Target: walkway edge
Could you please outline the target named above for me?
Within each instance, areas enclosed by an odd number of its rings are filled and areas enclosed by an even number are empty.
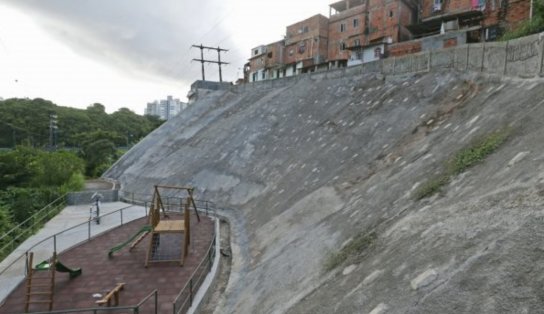
[[[215,222],[215,235],[216,233],[215,257],[214,262],[210,271],[203,282],[200,288],[197,292],[193,300],[193,305],[188,309],[187,314],[192,314],[199,313],[204,300],[206,300],[209,296],[211,291],[211,287],[215,286],[218,276],[219,263],[221,258],[220,250],[221,246],[220,225],[220,219],[228,219],[225,217],[223,217],[216,213]]]

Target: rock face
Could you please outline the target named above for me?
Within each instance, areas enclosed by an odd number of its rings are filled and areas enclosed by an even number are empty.
[[[149,193],[154,184],[191,184],[197,187],[199,198],[215,200],[231,220],[233,261],[231,276],[224,296],[215,313],[543,313],[544,253],[544,82],[537,80],[514,80],[471,74],[441,72],[410,76],[378,78],[371,75],[337,75],[313,74],[270,88],[244,88],[212,92],[201,98],[190,108],[151,134],[126,154],[104,176],[120,181],[124,192]],[[452,178],[439,195],[417,201],[413,196],[418,187],[438,173],[453,154],[488,133],[505,128],[512,129],[512,135],[494,154],[467,171]],[[327,257],[360,233],[372,231],[377,235],[373,243],[356,257],[329,271],[324,268]]]

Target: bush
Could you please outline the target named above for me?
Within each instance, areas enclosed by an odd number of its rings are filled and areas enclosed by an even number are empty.
[[[517,38],[526,36],[544,31],[544,0],[534,0],[533,5],[534,14],[532,19],[524,21],[516,28],[508,31],[504,33],[500,40],[505,41]]]
[[[82,173],[76,172],[77,173],[73,173],[69,180],[60,187],[60,194],[65,194],[70,192],[82,190],[85,184],[85,179]]]
[[[11,187],[4,191],[0,191],[0,203],[9,210],[13,218],[14,223],[18,224],[21,223],[31,216],[38,210],[44,207],[61,196],[59,189],[55,188],[41,187],[43,188],[25,188]]]

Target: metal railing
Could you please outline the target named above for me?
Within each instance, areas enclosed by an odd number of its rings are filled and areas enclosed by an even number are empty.
[[[7,232],[0,236],[0,262],[13,251],[20,244],[33,234],[36,229],[40,227],[57,214],[65,207],[67,194],[63,195],[36,212],[31,216]]]
[[[119,190],[119,201],[136,205],[144,206],[147,209],[150,204],[152,200],[153,194],[144,193],[130,192]],[[166,210],[175,209],[172,211],[177,211],[185,205],[186,198],[180,197],[167,196],[163,196],[162,198],[164,206]],[[217,205],[212,201],[197,199],[193,199],[195,203],[198,210],[205,213],[208,216],[216,216]]]
[[[177,295],[172,305],[174,314],[185,313],[193,304],[194,297],[207,275],[211,269],[216,257],[216,246],[218,243],[214,226],[213,237],[205,256],[191,275],[189,280]],[[120,191],[120,200],[134,204],[143,205],[146,210],[151,201],[153,194],[148,194]],[[194,201],[198,210],[209,216],[217,217],[217,206],[212,201],[194,199]],[[185,198],[164,196],[163,199],[163,204],[167,210],[182,208],[186,199]]]
[[[195,271],[191,275],[189,280],[176,297],[173,303],[173,313],[176,314],[185,313],[193,304],[194,296],[200,287],[206,276],[210,271],[215,260],[217,241],[215,231],[214,233],[213,239],[206,253],[206,257],[202,260]]]
[[[17,257],[12,260],[7,266],[0,270],[0,276],[2,276],[3,284],[12,284],[11,291],[4,296],[0,296],[0,302],[15,289],[18,284],[24,280],[26,269],[25,265],[27,253],[33,251],[37,260],[45,260],[51,257],[53,251],[60,253],[69,249],[87,242],[99,235],[105,232],[122,225],[127,222],[126,211],[135,206],[131,205],[100,216],[101,224],[95,224],[94,219],[79,224],[45,238],[34,244],[29,247]],[[132,220],[147,216],[147,210],[139,214],[131,210],[131,216],[128,220]],[[5,262],[10,258],[8,257],[2,262]]]
[[[51,251],[62,252],[87,242],[104,232],[108,231],[125,223],[124,211],[137,205],[143,206],[144,214],[134,219],[148,216],[148,210],[152,196],[151,194],[135,193],[130,193],[131,198],[121,197],[120,200],[134,205],[127,206],[96,218],[103,222],[109,217],[107,226],[94,224],[94,219],[77,225],[45,238],[27,249],[0,272],[0,276],[10,271],[14,273],[20,273],[12,290],[25,278],[25,257],[28,252],[35,251],[36,260],[49,258]],[[214,228],[212,240],[204,258],[193,273],[185,286],[181,290],[173,303],[173,311],[177,314],[187,310],[193,303],[193,298],[212,266],[216,257],[215,250],[217,244],[216,233]],[[113,312],[124,310],[131,310],[135,313],[140,313],[140,305],[129,307],[75,309],[37,313],[81,313],[86,312],[90,313]],[[207,215],[216,217],[216,204],[210,201],[194,199],[199,211]],[[183,208],[185,198],[173,197],[165,197],[163,201],[166,208],[173,211]],[[114,214],[119,214],[117,220],[113,226],[111,221]],[[71,241],[66,245],[65,237]],[[150,294],[141,304],[152,296]],[[40,256],[36,251],[43,252]]]
[[[104,307],[87,308],[77,309],[59,310],[43,312],[32,312],[32,314],[55,314],[78,313],[90,313],[94,314],[105,313],[117,313],[115,312],[125,313],[130,312],[134,314],[145,313],[145,314],[149,313],[147,308],[145,312],[142,312],[142,308],[148,300],[152,297],[154,298],[154,303],[153,305],[154,309],[153,313],[158,314],[158,291],[159,290],[155,289],[141,301],[137,305],[131,306]]]

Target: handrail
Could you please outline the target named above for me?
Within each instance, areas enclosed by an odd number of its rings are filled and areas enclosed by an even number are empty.
[[[153,194],[145,193],[141,193],[129,192],[121,190],[120,189],[119,194],[120,201],[136,205],[148,206],[146,205],[151,202]],[[207,216],[211,210],[213,216],[216,216],[217,205],[213,201],[198,199],[194,199],[198,210],[205,212]],[[169,201],[171,200],[182,201],[187,198],[181,197],[163,196],[165,207],[172,207],[174,203]]]
[[[176,297],[173,302],[173,314],[179,314],[186,306],[188,302],[191,307],[193,300],[194,294],[200,286],[202,277],[204,273],[201,273],[198,279],[195,280],[197,273],[202,271],[202,267],[206,261],[207,263],[208,273],[215,258],[215,248],[217,244],[216,240],[217,241],[214,230],[214,236],[212,241],[206,253],[206,258],[203,259],[196,268],[191,275],[189,281],[185,285],[180,291]],[[188,294],[183,302],[178,305],[178,304],[182,298],[182,296],[186,291]]]
[[[43,312],[31,312],[34,314],[59,314],[74,313],[91,312],[94,314],[101,312],[108,312],[115,311],[130,310],[134,313],[140,313],[140,307],[148,300],[153,296],[155,301],[154,308],[155,308],[154,313],[157,314],[158,312],[158,289],[154,289],[152,292],[143,299],[137,305],[131,306],[104,307],[98,307],[75,309],[58,310]]]
[[[0,247],[0,262],[12,252],[14,243],[15,243],[21,239],[24,240],[29,236],[29,231],[31,231],[38,225],[44,222],[45,218],[50,216],[53,211],[61,209],[59,205],[63,205],[67,194],[64,194],[45,206],[41,209],[36,212],[31,216],[7,232],[0,236],[0,242],[6,238],[11,240]],[[25,226],[25,225],[32,220],[32,224],[29,226]],[[7,251],[5,250],[11,246],[11,250]],[[52,208],[48,211],[45,210],[51,207]]]
[[[43,211],[47,208],[51,206],[59,200],[65,198],[67,194],[66,192],[65,194],[56,199],[41,209],[36,212],[31,216],[25,220],[14,227],[6,233],[1,236],[0,235],[0,240],[1,240],[6,237],[12,232],[19,228],[23,225],[25,224]]]
[[[54,243],[56,243],[56,238],[60,235],[64,233],[85,225],[90,225],[90,221],[87,221],[71,227],[61,231],[43,239],[38,242],[34,244],[23,253],[20,257],[16,258],[13,262],[0,271],[0,275],[1,275],[23,256],[28,252],[29,252],[34,248],[43,243],[52,239],[54,240]],[[131,206],[124,207],[103,215],[99,216],[100,219],[116,213],[121,212],[126,209],[133,207],[135,205],[129,205]],[[78,244],[84,243],[90,240],[90,236],[86,239]]]

